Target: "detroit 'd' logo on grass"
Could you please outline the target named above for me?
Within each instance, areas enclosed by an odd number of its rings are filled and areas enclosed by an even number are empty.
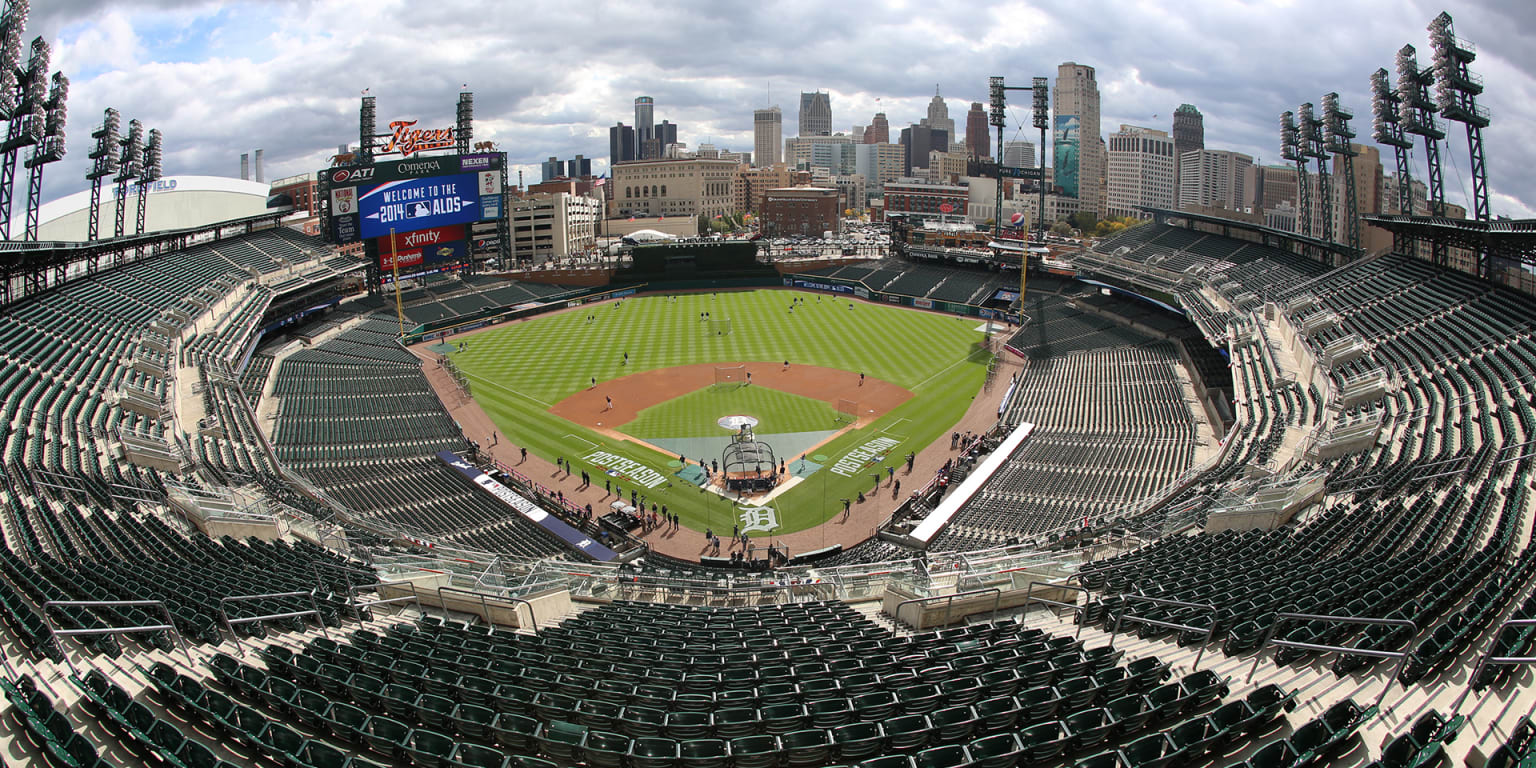
[[[745,415],[728,415],[718,419],[717,423],[723,428],[734,432],[738,431],[743,427],[750,427],[755,428],[759,422],[757,418]]]

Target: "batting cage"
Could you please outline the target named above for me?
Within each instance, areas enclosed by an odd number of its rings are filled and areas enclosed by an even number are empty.
[[[751,427],[744,424],[722,453],[722,477],[727,489],[745,492],[764,492],[772,489],[780,478],[778,461],[771,446],[766,443],[757,441]]]

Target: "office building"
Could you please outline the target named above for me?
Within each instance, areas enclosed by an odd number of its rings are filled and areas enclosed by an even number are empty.
[[[866,203],[869,197],[878,196],[886,183],[901,178],[905,173],[905,148],[898,144],[884,143],[858,145],[854,147],[855,165],[855,172],[866,180]]]
[[[1100,96],[1093,67],[1067,62],[1060,65],[1052,98],[1054,110],[1053,135],[1055,182],[1062,194],[1080,199],[1080,211],[1101,214],[1103,206],[1103,185],[1106,163],[1104,144],[1100,132]]]
[[[612,169],[613,200],[612,205],[616,216],[712,216],[730,213],[733,209],[732,181],[738,169],[738,165],[728,160],[690,158],[638,160],[617,165]]]
[[[966,133],[965,142],[968,156],[976,158],[991,158],[991,144],[990,126],[987,113],[979,102],[973,102],[966,116]]]
[[[900,136],[900,144],[905,148],[904,175],[915,176],[917,170],[927,168],[931,151],[937,150],[947,151],[949,144],[949,134],[940,129],[935,129],[923,124],[918,124],[902,129]]]
[[[634,159],[647,159],[645,153],[648,142],[654,137],[654,100],[648,96],[636,97],[634,102],[635,124],[635,137],[636,147]]]
[[[866,129],[863,140],[865,144],[873,144],[890,143],[889,123],[885,113],[881,112],[875,114],[870,125]]]
[[[935,94],[928,106],[926,116],[920,120],[919,124],[935,130],[943,130],[949,141],[954,141],[957,137],[954,127],[954,121],[949,117],[947,105],[942,98],[936,85]],[[946,146],[934,148],[948,151],[950,147]]]
[[[808,136],[832,135],[832,117],[829,93],[817,92],[801,93],[798,121],[798,135],[803,137]]]
[[[541,163],[541,180],[547,182],[565,176],[565,163],[552,156]]]
[[[793,187],[768,190],[761,220],[763,232],[768,235],[795,235],[820,237],[826,232],[840,233],[839,189],[834,188],[812,187]]]
[[[1004,142],[1004,152],[1003,165],[1010,167],[1027,168],[1037,167],[1038,150],[1034,142],[1021,140]]]
[[[1172,134],[1175,154],[1175,184],[1177,189],[1179,170],[1178,160],[1185,152],[1204,149],[1203,115],[1194,105],[1185,103],[1178,106],[1174,113]]]
[[[626,162],[635,160],[636,137],[634,128],[620,123],[609,128],[610,156],[610,167],[614,166],[621,162]]]
[[[513,257],[523,263],[539,264],[583,252],[592,247],[595,240],[596,225],[601,213],[601,202],[596,198],[562,192],[542,192],[511,199],[508,211],[508,226],[512,237],[511,250]]]
[[[753,156],[758,165],[766,167],[774,165],[783,161],[782,113],[779,107],[774,106],[754,111],[754,141]]]
[[[1196,207],[1215,208],[1237,211],[1250,209],[1251,194],[1246,186],[1252,176],[1249,170],[1253,159],[1248,155],[1227,150],[1200,149],[1188,152],[1180,156],[1180,180],[1178,200],[1179,209],[1186,210]]]
[[[1176,203],[1174,180],[1175,153],[1173,140],[1165,131],[1122,124],[1119,132],[1109,136],[1107,154],[1106,215],[1110,217],[1128,216],[1145,218],[1148,209],[1174,210]]]
[[[784,161],[791,169],[800,168],[810,169],[814,160],[816,147],[829,144],[852,144],[851,136],[839,133],[834,135],[801,136],[785,139]]]

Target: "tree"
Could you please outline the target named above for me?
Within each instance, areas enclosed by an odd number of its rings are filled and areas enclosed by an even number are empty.
[[[1092,231],[1096,226],[1098,219],[1095,213],[1087,211],[1080,211],[1069,216],[1068,221],[1075,228],[1086,234]]]
[[[1062,236],[1070,236],[1072,232],[1072,226],[1065,221],[1058,220],[1050,228],[1050,233]]]

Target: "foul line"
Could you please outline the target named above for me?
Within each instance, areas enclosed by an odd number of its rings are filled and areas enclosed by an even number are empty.
[[[483,382],[510,394],[539,404],[548,409],[553,407],[552,405],[532,396],[519,392],[508,387],[476,374],[463,373],[465,377],[476,381]]]
[[[576,435],[572,433],[568,433],[562,436],[562,440],[569,440],[573,439],[588,444],[593,452],[601,449],[601,444]]]
[[[944,374],[954,367],[962,363],[969,362],[980,350],[973,350],[967,357],[959,359],[939,370],[912,387],[913,390],[919,389],[934,379]]]

